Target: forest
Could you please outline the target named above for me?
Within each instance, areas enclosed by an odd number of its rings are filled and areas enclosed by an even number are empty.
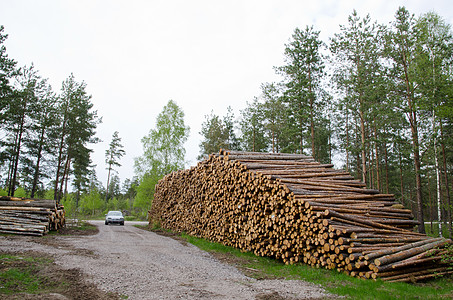
[[[395,196],[405,206],[411,208],[420,224],[419,231],[443,232],[446,237],[452,234],[452,209],[451,198],[453,163],[453,83],[453,38],[451,26],[436,12],[429,12],[417,17],[401,6],[389,24],[380,24],[369,16],[360,16],[354,11],[348,19],[328,41],[320,41],[320,32],[312,26],[297,28],[282,49],[285,64],[273,67],[281,81],[261,83],[261,94],[248,101],[237,117],[230,106],[225,117],[212,113],[206,116],[201,128],[200,160],[221,148],[256,152],[297,153],[310,155],[322,163],[333,163],[363,181],[367,186]],[[165,174],[185,167],[185,144],[190,130],[184,123],[184,112],[171,99],[157,118],[155,127],[142,139],[143,155],[136,160],[134,178],[121,181],[116,170],[125,154],[118,130],[114,133],[106,153],[107,185],[103,186],[97,178],[91,158],[90,144],[97,143],[96,127],[103,120],[93,108],[93,99],[86,91],[86,82],[77,80],[71,73],[56,93],[33,66],[18,67],[18,63],[8,56],[4,43],[8,36],[0,26],[0,195],[21,196],[56,199],[62,202],[68,211],[91,215],[102,214],[109,209],[120,209],[145,218],[154,193],[154,186]]]

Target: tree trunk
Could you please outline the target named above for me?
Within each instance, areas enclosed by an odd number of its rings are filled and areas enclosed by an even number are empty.
[[[15,154],[15,160],[13,168],[13,173],[11,185],[10,196],[14,196],[15,191],[16,187],[17,175],[19,161],[21,146],[22,139],[22,135],[24,130],[25,116],[26,101],[25,101],[21,118],[21,122],[19,128],[17,143]]]
[[[440,173],[438,160],[437,147],[437,138],[435,137],[433,146],[434,148],[435,170],[436,174],[436,188],[437,194],[436,192],[437,200],[437,216],[439,224],[439,236],[442,237],[442,217],[441,210],[442,212],[441,190]],[[435,117],[433,115],[433,126],[434,128],[434,121]],[[435,135],[437,134],[434,132],[435,127],[434,129],[433,127],[434,136]]]
[[[110,163],[108,170],[108,176],[106,189],[106,193],[105,200],[107,204],[108,198],[108,194],[109,188],[110,176],[112,168]]]
[[[441,139],[440,138],[441,143],[442,155],[443,164],[444,176],[447,205],[447,211],[448,223],[449,237],[452,238],[452,218],[451,211],[452,209],[450,196],[450,192],[448,180],[447,164],[446,159],[446,152],[444,140],[442,119],[439,120]]]
[[[8,195],[12,197],[11,193],[13,186],[12,188],[12,183],[13,173],[15,162],[15,157],[17,157],[13,154],[16,153],[16,149],[18,138],[18,134],[16,134],[13,150],[11,154],[11,159],[9,164],[8,177],[7,181],[8,183]]]
[[[315,160],[319,160],[319,158],[315,152],[315,143],[314,114],[314,108],[313,110],[314,100],[312,95],[311,76],[311,69],[309,65],[309,80],[308,87],[309,85],[310,105],[310,128],[312,155],[315,159]]]
[[[365,183],[367,183],[366,177],[367,173],[366,164],[366,153],[365,144],[366,140],[365,131],[365,124],[363,112],[361,109],[359,113],[360,115],[360,123],[361,143],[361,156],[362,162],[361,160],[362,166],[361,164],[362,170],[362,181]]]
[[[417,121],[416,114],[413,110],[410,114],[411,118],[411,129],[413,142],[414,156],[414,161],[416,181],[416,189],[417,209],[417,213],[419,221],[419,233],[425,233],[424,225],[423,208],[422,184],[421,181],[421,167],[419,149],[419,143]]]
[[[380,167],[379,160],[380,158],[378,148],[378,137],[377,132],[376,125],[373,126],[374,131],[375,141],[375,148],[376,172],[376,188],[377,190],[381,190],[380,173]]]
[[[388,154],[386,142],[384,142],[384,151],[385,169],[385,193],[389,194],[389,177],[388,160]]]
[[[64,148],[64,144],[66,133],[66,128],[68,115],[69,103],[66,103],[66,105],[64,115],[63,124],[61,132],[61,136],[59,148],[59,154],[57,164],[57,168],[54,186],[54,200],[59,200],[58,186],[60,177],[60,173],[62,165],[63,154]]]
[[[404,187],[403,174],[402,159],[402,155],[400,150],[399,152],[399,161],[400,179],[400,184],[401,200],[404,205]]]
[[[349,121],[349,112],[346,110],[346,145],[346,171],[349,172]]]
[[[413,98],[412,100],[413,94],[410,84],[409,75],[407,65],[407,61],[404,52],[402,58],[403,62],[404,74],[405,75],[404,79],[406,87],[406,98],[409,111],[408,115],[410,123],[412,139],[413,153],[413,158],[415,170],[416,182],[416,188],[417,210],[417,215],[419,222],[419,233],[425,233],[423,211],[423,198],[422,194],[421,171],[421,165],[420,161],[418,128],[416,108],[414,107]]]
[[[35,193],[37,189],[38,182],[39,176],[40,164],[42,156],[43,147],[44,141],[45,128],[44,127],[41,129],[41,133],[40,135],[38,151],[37,155],[37,159],[33,181],[32,188],[30,196],[32,198],[34,198]]]
[[[66,158],[65,165],[62,176],[61,175],[60,187],[58,190],[58,196],[57,203],[62,198],[63,194],[63,188],[64,182],[68,172],[68,167],[70,159],[69,154],[68,154]]]

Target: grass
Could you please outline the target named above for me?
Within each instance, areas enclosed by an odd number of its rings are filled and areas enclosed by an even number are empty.
[[[0,270],[0,294],[5,294],[7,295],[19,293],[25,293],[34,294],[45,290],[42,285],[43,279],[42,277],[36,274],[38,268],[42,265],[48,264],[50,261],[46,259],[20,256],[14,255],[0,254],[0,261],[1,265]]]
[[[234,261],[241,268],[248,270],[258,270],[255,273],[257,278],[282,278],[308,281],[322,286],[329,292],[336,295],[344,296],[348,299],[453,299],[453,281],[452,277],[435,279],[424,283],[408,284],[410,283],[390,283],[379,280],[364,280],[351,277],[345,274],[330,270],[312,268],[310,266],[301,264],[297,265],[286,265],[273,259],[255,256],[253,253],[246,252],[242,252],[238,249],[211,242],[184,234],[181,236],[188,242],[198,247],[203,250],[213,253],[219,253],[231,255],[239,259]]]

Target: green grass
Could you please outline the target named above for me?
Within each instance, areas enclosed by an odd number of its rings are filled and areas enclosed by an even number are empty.
[[[344,296],[348,299],[453,299],[453,281],[452,277],[436,279],[423,283],[410,284],[406,283],[390,283],[379,280],[364,280],[351,277],[337,271],[313,268],[307,265],[286,265],[273,259],[255,256],[253,253],[246,252],[242,252],[238,249],[211,242],[184,234],[181,236],[190,243],[205,251],[217,253],[228,253],[240,259],[234,262],[247,269],[258,270],[257,277],[263,277],[292,279],[309,281],[322,286],[329,292],[336,295]]]
[[[9,255],[0,255],[0,261],[1,265],[0,270],[0,294],[28,293],[33,294],[42,291],[42,278],[36,275],[38,266],[49,263],[49,260],[41,258],[37,258]]]

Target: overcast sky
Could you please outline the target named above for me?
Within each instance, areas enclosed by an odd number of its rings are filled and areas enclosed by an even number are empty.
[[[247,102],[260,95],[260,84],[279,80],[272,67],[283,65],[284,44],[288,42],[294,29],[312,25],[321,32],[321,39],[327,42],[339,29],[340,24],[347,25],[347,18],[355,8],[361,18],[368,14],[380,23],[391,22],[399,6],[404,6],[417,16],[432,10],[441,15],[449,24],[453,24],[453,6],[451,0],[422,0],[400,1],[396,0],[366,1],[320,0],[316,1],[290,0],[192,1],[185,0],[139,1],[134,0],[114,1],[94,1],[0,0],[0,22],[9,36],[6,42],[7,54],[18,62],[19,66],[34,64],[43,78],[48,78],[54,90],[59,92],[63,80],[73,73],[77,81],[85,81],[96,110],[104,122],[98,126],[97,136],[104,141],[94,146],[93,161],[97,166],[98,179],[106,183],[105,153],[114,131],[119,131],[126,154],[118,171],[122,181],[134,175],[133,160],[143,153],[141,140],[155,125],[156,117],[171,98],[184,110],[186,123],[190,128],[190,136],[186,146],[187,167],[195,164],[201,138],[199,134],[204,117],[212,111],[221,117],[230,105],[237,118]]]

